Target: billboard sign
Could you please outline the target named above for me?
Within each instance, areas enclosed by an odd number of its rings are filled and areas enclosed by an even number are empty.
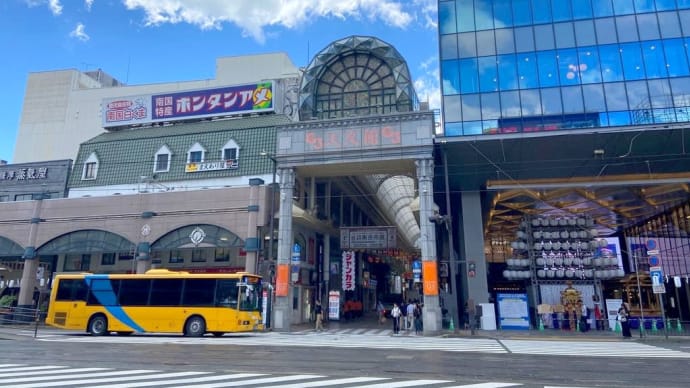
[[[104,128],[186,120],[197,118],[217,117],[249,113],[267,112],[274,111],[273,96],[274,87],[272,82],[258,83],[210,89],[194,90],[171,93],[105,99],[102,104],[102,122]]]

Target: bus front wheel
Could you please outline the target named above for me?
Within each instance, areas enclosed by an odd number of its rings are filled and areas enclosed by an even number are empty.
[[[185,328],[185,335],[192,337],[200,337],[204,335],[206,331],[206,326],[205,322],[203,318],[198,316],[193,316],[188,319]]]
[[[92,317],[89,323],[88,330],[89,333],[94,336],[102,336],[107,334],[107,320],[105,316],[101,315],[96,316]]]

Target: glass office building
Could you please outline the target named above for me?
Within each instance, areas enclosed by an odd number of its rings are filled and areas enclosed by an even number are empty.
[[[690,36],[690,0],[456,0],[439,2],[439,23],[444,122],[446,136],[489,135],[495,134],[663,124],[690,121],[690,68],[688,64]]]

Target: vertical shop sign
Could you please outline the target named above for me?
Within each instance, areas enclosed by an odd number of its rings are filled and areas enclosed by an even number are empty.
[[[355,291],[355,251],[344,251],[342,255],[342,287],[344,291]]]

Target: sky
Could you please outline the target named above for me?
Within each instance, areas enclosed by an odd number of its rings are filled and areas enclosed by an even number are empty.
[[[374,36],[394,46],[406,60],[420,100],[429,102],[431,109],[440,109],[440,98],[436,0],[127,0],[0,0],[0,50],[4,59],[0,62],[0,159],[12,163],[28,73],[69,69],[84,71],[100,69],[128,85],[136,85],[209,79],[215,78],[216,58],[276,52],[286,52],[296,66],[307,66],[314,55],[335,40],[353,35]]]

